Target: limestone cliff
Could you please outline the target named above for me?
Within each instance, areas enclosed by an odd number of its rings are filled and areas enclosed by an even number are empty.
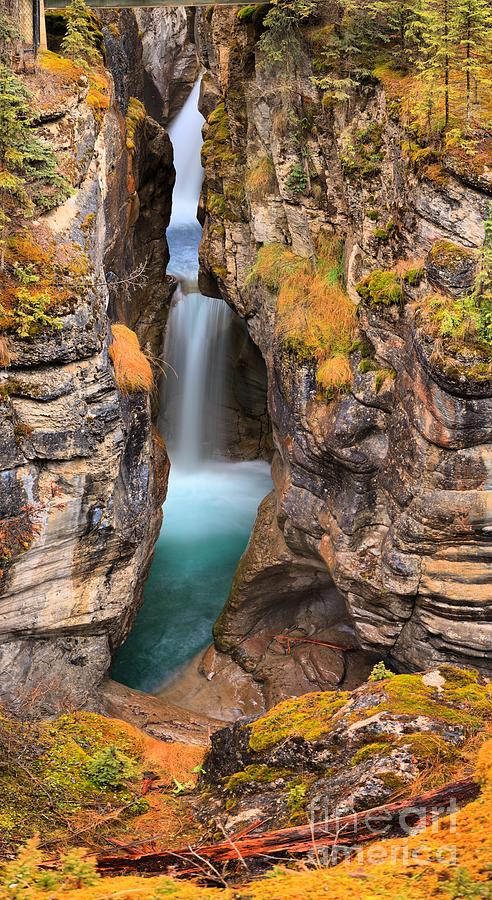
[[[170,142],[162,128],[146,116],[143,107],[121,110],[115,98],[111,77],[102,71],[88,79],[78,67],[48,52],[29,81],[38,115],[36,132],[53,147],[74,188],[68,200],[12,235],[7,246],[7,267],[3,290],[9,303],[11,292],[20,301],[3,324],[1,389],[2,415],[0,457],[1,485],[0,702],[30,713],[97,704],[97,689],[110,664],[111,653],[127,633],[138,605],[160,523],[168,469],[165,447],[152,426],[149,394],[119,389],[108,351],[111,341],[110,314],[131,325],[151,314],[144,307],[134,308],[139,299],[132,272],[145,259],[143,303],[152,291],[163,301],[162,281],[167,257],[165,230],[169,216],[173,169]],[[106,259],[114,257],[116,232],[126,248],[108,292]],[[130,291],[134,291],[132,316],[118,300]],[[44,289],[20,304],[30,285]]]
[[[276,453],[273,469],[276,492],[264,508],[216,631],[216,645],[270,689],[274,671],[278,699],[283,684],[324,685],[340,682],[343,669],[327,648],[306,644],[290,653],[273,638],[281,631],[301,636],[359,646],[387,654],[398,667],[414,669],[447,659],[472,664],[489,673],[492,647],[490,564],[490,438],[492,423],[490,352],[483,344],[453,347],[431,324],[436,311],[447,309],[473,283],[492,191],[486,152],[467,163],[452,151],[436,160],[425,149],[419,154],[398,117],[404,89],[389,79],[366,76],[343,100],[334,100],[316,86],[313,66],[319,41],[333,35],[333,11],[327,5],[324,19],[313,28],[292,72],[268,69],[257,50],[262,15],[217,7],[199,19],[200,50],[207,73],[203,79],[202,108],[208,118],[204,144],[205,184],[202,206],[204,229],[201,256],[203,284],[213,283],[245,320],[265,359]],[[344,389],[327,389],[305,335],[286,339],[285,316],[297,271],[299,280],[298,309],[311,285],[323,241],[341,243],[343,289],[358,310],[353,333],[338,357]],[[282,293],[275,257],[295,274]],[[348,323],[355,313],[342,302]]]

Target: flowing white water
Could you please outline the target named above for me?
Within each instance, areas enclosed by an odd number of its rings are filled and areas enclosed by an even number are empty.
[[[229,378],[226,366],[228,341],[233,314],[224,301],[205,297],[197,291],[198,247],[201,231],[195,218],[203,174],[200,162],[201,130],[203,119],[197,109],[198,84],[169,130],[174,147],[176,176],[171,224],[168,234],[171,257],[169,269],[180,280],[169,315],[162,361],[167,375],[162,384],[159,428],[167,443],[172,465],[168,495],[164,508],[164,522],[146,587],[144,603],[128,640],[120,650],[112,670],[115,678],[133,687],[152,692],[159,688],[186,662],[211,640],[211,628],[227,597],[237,563],[247,543],[259,501],[272,487],[266,462],[227,463],[221,423]]]
[[[174,150],[174,163],[176,174],[176,178],[173,196],[172,225],[196,223],[196,214],[203,176],[203,171],[200,158],[201,142],[201,131],[204,121],[198,109],[198,101],[201,81],[197,81],[183,108],[170,126],[168,131]]]

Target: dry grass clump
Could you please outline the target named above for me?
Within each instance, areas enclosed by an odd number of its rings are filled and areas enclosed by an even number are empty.
[[[256,200],[260,200],[264,197],[269,195],[274,191],[276,184],[275,170],[271,157],[265,155],[259,158],[254,166],[248,172],[246,178],[246,189],[251,199]]]
[[[133,331],[123,324],[114,324],[111,328],[113,340],[109,348],[109,354],[114,366],[115,378],[118,386],[122,393],[127,394],[137,392],[144,392],[149,393],[153,387],[153,375],[151,366],[149,361],[141,349],[137,335]]]
[[[131,154],[135,154],[136,146],[135,140],[137,132],[145,120],[146,115],[146,111],[143,103],[134,97],[129,97],[128,107],[125,120],[127,132],[126,144],[127,148]]]
[[[6,338],[0,335],[0,367],[7,367],[10,363],[11,359],[8,342]]]
[[[317,259],[313,261],[298,256],[282,244],[266,245],[260,249],[250,280],[257,280],[278,293],[277,312],[277,332],[285,349],[293,353],[300,362],[310,362],[317,365],[317,383],[329,395],[335,391],[348,389],[351,382],[351,371],[348,357],[356,333],[356,309],[343,288],[340,258],[341,247],[337,240],[330,237],[319,239]]]

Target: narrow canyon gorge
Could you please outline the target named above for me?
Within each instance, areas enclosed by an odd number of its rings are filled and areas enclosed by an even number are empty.
[[[0,253],[0,512],[0,714],[9,724],[8,748],[38,735],[32,759],[58,754],[61,733],[90,756],[79,770],[114,802],[140,816],[153,783],[163,778],[173,802],[143,827],[141,842],[102,830],[93,848],[102,875],[196,874],[194,857],[169,862],[161,825],[177,847],[208,839],[198,892],[169,894],[197,898],[233,890],[211,862],[233,859],[255,878],[290,851],[279,837],[268,863],[247,843],[251,833],[298,828],[423,796],[424,810],[414,827],[431,823],[426,793],[452,787],[442,802],[480,803],[478,783],[489,792],[492,655],[492,128],[491,123],[492,19],[481,0],[462,0],[443,37],[445,50],[432,57],[442,0],[277,1],[267,4],[95,8],[73,0],[46,8],[47,48],[19,51],[10,17],[0,21]],[[0,852],[9,860],[23,839],[44,832],[37,819],[25,833],[0,812]],[[262,900],[322,894],[286,883],[238,896]],[[122,777],[114,783],[93,772],[100,754],[110,754]],[[49,769],[55,794],[80,777],[68,762],[66,783]],[[139,770],[147,787],[129,801],[124,792]],[[375,896],[406,896],[383,880]],[[351,881],[340,879],[329,896],[345,898]],[[212,839],[241,849],[209,850]],[[4,14],[14,18],[19,4],[9,0]],[[148,869],[129,862],[141,852]],[[466,870],[487,881],[466,857]],[[76,819],[74,835],[91,830]],[[441,896],[433,884],[421,896]]]

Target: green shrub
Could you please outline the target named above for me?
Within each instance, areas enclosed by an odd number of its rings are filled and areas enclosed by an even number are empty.
[[[285,185],[288,191],[296,195],[305,194],[308,184],[308,180],[304,166],[300,163],[296,163],[291,168],[285,183]]]
[[[15,293],[16,302],[11,314],[13,321],[13,327],[19,337],[24,338],[29,338],[46,329],[61,330],[63,321],[58,317],[50,315],[47,311],[51,305],[52,299],[48,291],[41,291],[32,293],[23,285],[17,289]]]
[[[122,786],[126,780],[135,775],[136,769],[135,761],[131,759],[120,751],[114,745],[100,750],[86,766],[86,772],[91,781],[98,787],[103,790],[116,789]]]
[[[378,682],[395,677],[395,673],[386,667],[383,661],[379,661],[373,668],[368,679],[369,682]]]

